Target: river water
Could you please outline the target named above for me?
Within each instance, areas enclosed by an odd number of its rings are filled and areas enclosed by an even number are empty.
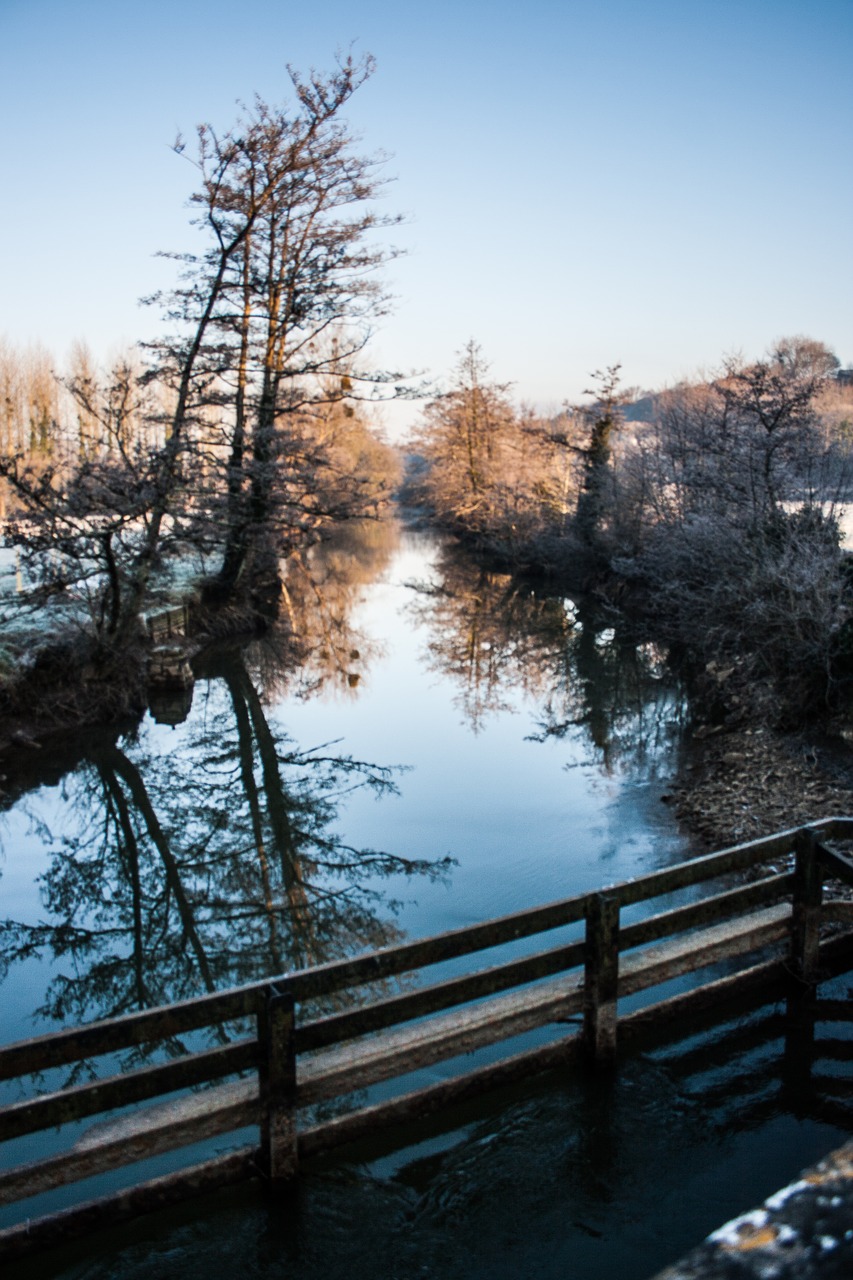
[[[689,856],[664,797],[675,770],[689,708],[660,648],[636,638],[589,602],[517,583],[464,558],[435,536],[411,528],[367,526],[290,567],[280,625],[265,641],[210,650],[198,664],[192,699],[160,698],[138,725],[71,738],[53,753],[28,752],[3,779],[0,958],[0,1033],[4,1041],[172,1000],[456,927],[627,878]],[[688,1086],[673,1088],[672,1067],[651,1057],[633,1062],[608,1085],[586,1081],[517,1090],[403,1149],[377,1148],[310,1173],[282,1222],[255,1191],[241,1191],[46,1264],[46,1274],[82,1275],[216,1275],[224,1267],[259,1276],[643,1275],[833,1145],[842,1129],[777,1107],[757,1122],[707,1119]],[[8,1163],[49,1151],[54,1137],[9,1152]]]

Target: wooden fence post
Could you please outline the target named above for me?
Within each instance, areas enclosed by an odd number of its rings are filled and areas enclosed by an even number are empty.
[[[271,985],[268,989],[266,1000],[258,1015],[258,1032],[260,1048],[259,1082],[261,1110],[261,1146],[264,1168],[271,1182],[282,1183],[292,1179],[297,1172],[296,1089],[295,1031],[294,994]]]
[[[619,922],[619,903],[616,894],[600,893],[591,896],[587,904],[585,945],[583,1038],[587,1055],[598,1064],[613,1064],[616,1053]]]
[[[807,829],[797,832],[794,872],[795,878],[792,902],[791,946],[791,966],[796,977],[807,984],[817,980],[819,953],[821,904],[823,884],[823,872],[815,835],[813,831]]]

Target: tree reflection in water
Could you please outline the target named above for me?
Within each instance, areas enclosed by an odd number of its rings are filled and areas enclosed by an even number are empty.
[[[5,780],[4,804],[44,783],[62,784],[56,832],[47,829],[40,800],[27,802],[50,861],[40,883],[42,920],[8,920],[0,928],[0,974],[34,956],[50,961],[53,975],[34,1015],[44,1022],[69,1025],[169,1002],[393,943],[399,936],[388,880],[447,875],[448,861],[410,861],[391,853],[354,847],[337,830],[342,803],[354,788],[381,795],[395,790],[395,771],[349,757],[333,743],[305,749],[289,738],[267,709],[285,696],[303,698],[331,688],[353,698],[376,647],[352,625],[353,608],[365,584],[386,568],[394,543],[394,530],[355,529],[289,567],[280,625],[264,643],[210,652],[199,666],[191,719],[173,733],[150,725],[124,735],[99,731],[76,743],[73,751]],[[646,768],[669,748],[684,703],[658,652],[613,628],[594,609],[487,570],[446,548],[439,552],[431,585],[421,590],[411,608],[428,630],[429,663],[455,681],[464,715],[475,731],[522,696],[535,706],[535,738],[573,737],[580,762],[592,744],[599,768]],[[334,996],[318,1007],[334,1008]]]
[[[261,651],[252,655],[267,692],[288,690],[306,699],[331,685],[355,697],[362,673],[381,650],[381,643],[353,625],[352,614],[365,586],[376,580],[388,565],[399,543],[399,528],[395,520],[376,523],[360,521],[339,528],[334,537],[315,547],[306,555],[288,559],[281,623]]]
[[[652,642],[641,642],[595,602],[546,591],[512,575],[496,572],[463,556],[448,543],[437,560],[434,579],[413,585],[418,594],[412,610],[429,631],[429,660],[433,669],[451,677],[461,689],[456,702],[475,734],[490,716],[512,709],[518,692],[539,703],[534,741],[576,734],[594,747],[596,763],[609,773],[617,767],[640,767],[668,748],[686,713],[686,701],[674,676],[666,665],[666,652]]]
[[[39,833],[51,859],[41,881],[42,923],[6,920],[0,927],[0,978],[16,963],[37,955],[59,963],[36,1017],[68,1025],[154,1006],[394,943],[401,935],[393,920],[396,904],[382,885],[389,877],[443,877],[451,861],[408,860],[393,853],[350,846],[335,828],[341,804],[351,791],[364,787],[378,796],[396,791],[396,769],[374,765],[337,751],[333,742],[303,750],[269,719],[265,706],[295,671],[278,663],[273,643],[221,650],[206,660],[191,720],[180,732],[180,750],[161,752],[165,734],[103,735],[81,748],[78,766],[62,778],[62,835],[54,835],[42,822]],[[328,554],[290,579],[288,627],[297,631],[314,656],[309,666],[312,687],[335,678],[348,689],[354,653],[363,664],[369,648],[348,629],[348,606],[355,588],[340,564],[330,569]],[[146,1055],[144,1049],[128,1054],[128,1063]],[[301,596],[311,601],[296,617]],[[334,1008],[334,996],[317,1007]]]

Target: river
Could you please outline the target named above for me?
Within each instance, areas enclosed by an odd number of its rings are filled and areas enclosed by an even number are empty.
[[[522,584],[471,561],[428,532],[392,525],[359,527],[289,569],[280,623],[262,642],[210,649],[197,664],[193,698],[161,697],[138,724],[71,737],[55,750],[27,752],[3,778],[0,1027],[3,1041],[156,1004],[466,924],[617,881],[683,858],[690,852],[663,799],[677,765],[689,706],[663,652],[586,601]],[[839,1130],[775,1110],[757,1147],[749,1124],[709,1126],[699,1105],[652,1056],[629,1064],[614,1083],[521,1089],[400,1151],[390,1146],[310,1173],[285,1224],[270,1217],[256,1189],[216,1198],[214,1218],[191,1209],[47,1265],[46,1275],[211,1275],[229,1266],[241,1275],[350,1276],[644,1275],[831,1146]],[[49,1136],[9,1155],[9,1162],[52,1149]]]

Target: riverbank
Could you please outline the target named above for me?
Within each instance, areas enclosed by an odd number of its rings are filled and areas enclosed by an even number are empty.
[[[37,749],[49,743],[62,743],[70,734],[136,722],[160,694],[193,687],[193,665],[218,644],[250,642],[272,624],[274,617],[262,618],[257,611],[235,605],[205,606],[196,592],[180,603],[147,615],[133,640],[120,651],[100,649],[94,637],[84,633],[55,638],[0,681],[0,761],[23,748]]]
[[[853,814],[853,752],[845,739],[776,732],[770,727],[760,725],[702,733],[702,728],[689,742],[676,786],[662,798],[672,805],[679,822],[708,848],[718,848],[803,824],[825,816]]]
[[[748,656],[728,666],[712,661],[690,677],[693,729],[688,733],[676,784],[663,796],[692,843],[713,849],[834,814],[853,813],[853,748],[838,730],[833,736],[826,730],[827,716],[795,730],[779,728],[784,723],[779,695],[769,680],[758,676]],[[20,682],[7,681],[0,691],[0,759],[7,761],[20,753],[102,727],[139,721],[152,697],[151,665],[157,640],[148,621],[133,646],[105,667],[95,663],[80,640],[48,649]],[[226,641],[247,640],[259,633],[259,618],[235,607],[203,608],[197,598],[180,636],[180,655],[188,673],[211,647]],[[328,628],[295,623],[290,591],[279,621],[288,666],[304,661],[314,641],[324,650],[328,647]],[[596,593],[613,611],[640,619],[640,634],[654,635],[651,623],[637,603],[600,588]],[[401,506],[402,527],[415,531],[428,525],[421,510]],[[499,643],[500,637],[489,632],[489,644]],[[565,582],[561,589],[572,595],[572,586]],[[549,590],[560,594],[552,580]]]

